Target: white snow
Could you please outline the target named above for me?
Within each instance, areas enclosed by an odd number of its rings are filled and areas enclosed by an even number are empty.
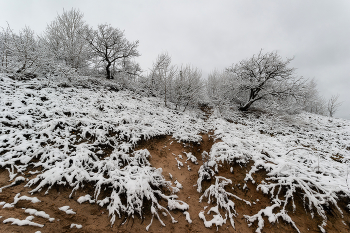
[[[14,198],[14,202],[13,203],[9,203],[1,202],[6,204],[3,205],[3,208],[13,208],[18,202],[18,201],[22,200],[31,201],[33,203],[41,202],[38,198],[34,197],[22,196],[20,196],[20,192],[19,194],[18,192]]]
[[[186,211],[182,213],[186,216],[186,221],[191,224],[192,222],[191,217],[190,219],[190,214]]]
[[[176,180],[175,179],[174,184],[175,184],[177,188],[182,189],[183,187],[181,183]]]
[[[70,225],[70,228],[74,228],[75,227],[79,229],[83,228],[82,227],[82,225],[73,223]]]
[[[4,224],[11,222],[11,225],[16,225],[23,226],[27,225],[40,227],[44,227],[44,225],[33,222],[30,220],[33,220],[34,217],[32,216],[28,216],[25,220],[21,220],[14,218],[8,218],[3,221],[3,223],[6,223]]]
[[[187,161],[190,160],[192,163],[197,164],[198,164],[197,159],[191,152],[186,153],[188,152],[183,152],[186,154],[187,158],[186,162]]]
[[[25,209],[25,213],[29,213],[28,214],[37,216],[48,219],[51,223],[52,222],[56,219],[54,218],[50,218],[50,216],[46,213],[43,211],[39,211],[35,209],[27,208],[29,209]]]
[[[88,203],[95,203],[95,199],[94,201],[89,194],[84,195],[86,196],[82,196],[78,198],[77,202],[81,204],[82,203],[88,201],[90,202]]]
[[[66,212],[66,214],[76,214],[76,212],[74,212],[71,208],[70,210],[70,206],[62,206],[64,207],[59,207],[59,210]]]

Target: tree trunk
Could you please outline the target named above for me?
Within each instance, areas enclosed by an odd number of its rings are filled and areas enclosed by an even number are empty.
[[[255,101],[250,101],[244,105],[239,107],[239,110],[242,111],[247,111],[254,102]]]
[[[113,77],[111,75],[110,67],[112,63],[109,62],[106,67],[107,79],[113,79]]]

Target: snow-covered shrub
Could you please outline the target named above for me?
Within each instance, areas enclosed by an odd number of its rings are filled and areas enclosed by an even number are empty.
[[[163,191],[168,190],[173,191],[172,184],[163,177],[161,168],[157,169],[151,166],[148,160],[150,153],[146,150],[133,151],[135,146],[140,140],[146,140],[155,136],[173,134],[175,139],[180,141],[197,142],[201,140],[199,133],[203,128],[203,122],[188,115],[160,107],[160,100],[155,98],[145,98],[128,91],[122,91],[118,92],[103,90],[97,92],[93,89],[62,88],[57,85],[53,87],[45,87],[40,80],[36,79],[25,82],[12,80],[2,75],[3,81],[1,85],[0,112],[0,166],[5,167],[9,172],[10,180],[19,178],[18,182],[24,181],[20,175],[32,168],[36,170],[40,167],[39,174],[28,182],[27,186],[33,187],[32,193],[46,189],[46,194],[55,185],[67,185],[73,189],[71,195],[87,183],[95,184],[94,201],[102,206],[107,205],[113,225],[116,215],[125,214],[129,216],[139,215],[143,217],[143,201],[148,200],[151,204],[151,213],[161,221],[158,214],[160,210],[168,212],[167,208],[184,210],[188,209],[188,205],[178,200],[176,195],[165,195]],[[101,190],[106,188],[110,189],[110,196],[100,196]],[[159,199],[164,199],[168,202],[168,206],[159,205]]]
[[[221,140],[213,145],[209,155],[212,174],[208,173],[201,167],[199,177],[207,175],[213,177],[217,171],[218,163],[226,162],[230,164],[234,161],[243,164],[253,160],[253,165],[247,172],[245,181],[255,183],[254,174],[258,171],[267,170],[267,177],[258,184],[257,188],[264,193],[269,194],[272,200],[272,205],[251,216],[245,216],[250,225],[258,220],[257,232],[261,232],[264,226],[263,216],[267,216],[270,222],[275,222],[280,218],[290,224],[299,231],[297,226],[286,211],[286,206],[291,205],[295,208],[294,202],[295,194],[302,195],[306,212],[312,215],[318,214],[324,221],[318,226],[322,232],[327,221],[325,206],[332,206],[342,214],[341,210],[338,206],[338,197],[340,193],[350,196],[350,190],[347,183],[348,177],[346,161],[350,159],[348,151],[348,143],[350,139],[350,124],[345,120],[335,119],[307,113],[302,113],[294,116],[276,115],[247,114],[227,111],[225,116],[226,120],[213,116],[207,121],[208,127],[212,129],[216,138]],[[199,189],[201,180],[198,179],[197,184]]]
[[[235,205],[233,201],[228,198],[231,197],[237,197],[231,193],[227,192],[224,188],[227,184],[232,184],[232,180],[220,176],[216,176],[215,184],[210,186],[199,199],[200,203],[204,197],[208,199],[208,204],[213,203],[211,202],[216,202],[216,206],[211,208],[208,212],[209,215],[212,210],[217,213],[211,221],[206,221],[204,211],[200,211],[199,217],[203,220],[206,227],[211,227],[213,223],[217,226],[222,226],[223,223],[226,223],[227,218],[229,219],[232,226],[234,229],[234,222],[233,217],[236,216]],[[225,218],[222,217],[218,209],[223,209],[225,212]]]

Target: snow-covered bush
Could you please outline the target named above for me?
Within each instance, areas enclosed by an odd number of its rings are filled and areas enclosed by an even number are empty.
[[[208,162],[199,169],[199,178],[197,182],[199,193],[201,189],[202,179],[215,177],[220,163],[237,163],[246,164],[250,161],[254,162],[246,175],[245,182],[256,183],[253,174],[260,170],[267,170],[267,177],[257,185],[257,189],[270,196],[272,204],[254,215],[245,217],[249,224],[258,221],[257,232],[261,232],[264,226],[263,216],[267,216],[270,222],[275,222],[280,218],[289,223],[298,231],[298,227],[289,215],[286,209],[287,205],[292,205],[295,210],[294,199],[297,193],[303,197],[305,211],[313,216],[316,214],[323,218],[323,222],[319,226],[320,230],[324,232],[324,227],[327,223],[326,206],[333,206],[342,216],[342,211],[338,206],[338,197],[340,193],[350,196],[350,191],[348,182],[348,168],[346,163],[350,158],[348,143],[350,139],[350,125],[348,121],[340,119],[335,119],[307,113],[303,113],[293,116],[286,115],[248,114],[227,111],[225,116],[226,120],[216,117],[212,115],[208,121],[208,127],[212,129],[216,138],[221,140],[213,145],[209,154]]]
[[[73,189],[71,195],[87,183],[95,184],[94,201],[102,206],[107,205],[113,225],[116,215],[126,214],[130,216],[138,215],[143,216],[143,201],[148,200],[151,204],[151,213],[161,221],[158,214],[160,210],[168,212],[167,208],[184,210],[188,209],[188,205],[178,200],[176,195],[164,195],[165,190],[173,191],[171,184],[163,177],[161,168],[157,169],[151,166],[148,160],[150,153],[146,150],[133,151],[135,146],[141,140],[146,140],[155,136],[173,134],[175,139],[180,141],[195,142],[202,141],[199,133],[203,128],[203,122],[188,115],[162,108],[160,100],[155,98],[145,98],[128,91],[117,92],[105,90],[101,90],[97,92],[93,89],[62,88],[54,81],[52,87],[43,85],[41,80],[35,79],[28,81],[15,81],[2,75],[0,106],[0,132],[0,166],[5,167],[9,172],[10,180],[17,178],[23,181],[20,175],[34,167],[32,172],[38,169],[39,174],[25,185],[33,188],[32,193],[45,190],[47,194],[54,185],[67,185]],[[111,191],[110,196],[101,196],[101,190],[107,188]],[[164,199],[168,202],[168,206],[159,205],[159,199]]]

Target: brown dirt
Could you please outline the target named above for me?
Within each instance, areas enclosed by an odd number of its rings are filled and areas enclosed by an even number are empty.
[[[94,188],[90,185],[86,185],[83,189],[76,192],[70,200],[68,197],[72,189],[61,186],[51,189],[48,195],[44,194],[46,190],[33,194],[42,202],[38,203],[32,203],[28,201],[20,201],[12,208],[0,209],[0,232],[34,232],[38,231],[45,232],[146,232],[145,228],[149,224],[151,219],[150,215],[146,215],[144,221],[138,217],[125,220],[125,218],[117,219],[112,229],[107,209],[94,204],[83,203],[79,204],[76,200],[87,193],[93,195]],[[197,202],[201,195],[197,190],[196,184],[198,177],[198,169],[203,164],[201,156],[203,151],[209,152],[214,141],[210,134],[203,134],[203,141],[200,145],[196,144],[185,144],[176,142],[171,136],[158,137],[151,140],[141,142],[136,149],[148,149],[152,156],[149,160],[154,167],[163,169],[163,174],[167,180],[171,180],[169,173],[173,176],[172,181],[178,180],[183,186],[178,195],[178,199],[187,202],[190,207],[188,211],[193,222],[189,224],[181,211],[171,211],[172,215],[179,223],[172,224],[169,216],[160,215],[166,226],[162,227],[158,220],[154,220],[148,232],[213,232],[217,231],[216,227],[205,228],[203,221],[199,219],[198,214],[206,206],[213,206],[204,199],[202,203]],[[243,190],[245,174],[253,163],[245,165],[236,164],[232,165],[223,164],[219,169],[219,175],[231,179],[233,184],[229,186],[226,190],[252,203],[257,203],[250,206],[241,201],[233,199],[238,215],[235,219],[235,230],[231,226],[228,220],[224,226],[218,228],[219,232],[254,232],[257,226],[257,221],[249,228],[243,215],[253,215],[263,208],[270,205],[269,197],[256,190],[256,184],[247,183],[247,188]],[[289,213],[301,232],[320,232],[317,226],[323,221],[318,215],[312,218],[310,214],[305,212],[301,197],[295,197],[296,213],[292,213],[292,206],[288,207]],[[344,214],[344,219],[335,208],[329,208],[328,215],[327,232],[350,232],[350,216],[349,211],[345,210],[346,203],[350,203],[348,199],[339,202]],[[1,223],[9,217],[24,219],[28,216],[22,208],[32,208],[45,212],[56,220],[50,223],[47,219],[36,217],[32,221],[46,225],[42,228],[31,226],[19,226]],[[14,196],[18,193],[29,196],[30,188],[25,188],[24,183],[5,189],[0,194],[0,200],[12,204]],[[281,220],[276,224],[270,224],[265,216],[265,226],[262,232],[297,232],[292,226]],[[7,170],[0,168],[0,187],[9,184]],[[189,161],[185,162],[187,158],[183,152],[191,152],[197,157],[199,164],[197,165]],[[77,214],[69,215],[57,209],[68,204]],[[261,170],[254,177],[258,183],[267,175]],[[203,181],[203,189],[213,184],[214,180]],[[82,224],[82,229],[70,228],[71,223]],[[182,161],[184,167],[178,169],[175,157]],[[229,172],[231,165],[234,173]],[[182,155],[183,159],[179,159],[178,155]],[[192,170],[186,169],[188,164]],[[28,173],[26,177],[33,177]],[[166,206],[164,201],[159,202]],[[211,217],[206,215],[207,220]],[[344,225],[342,221],[348,224]]]

